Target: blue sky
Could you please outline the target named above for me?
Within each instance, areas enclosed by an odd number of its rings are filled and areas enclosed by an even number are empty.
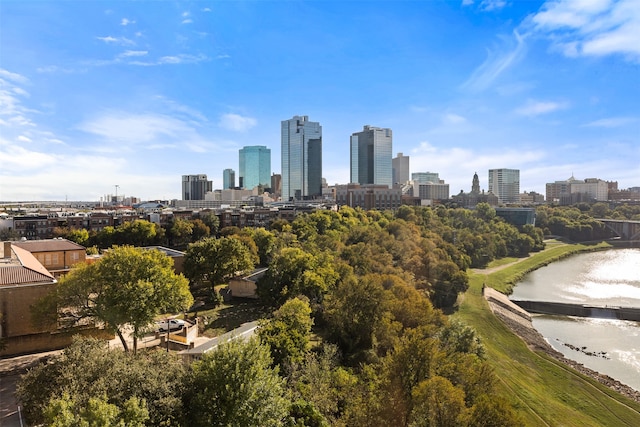
[[[454,193],[470,190],[473,173],[478,172],[482,189],[486,189],[488,168],[516,168],[521,170],[521,191],[544,191],[544,184],[569,177],[617,180],[621,189],[640,185],[640,0],[517,1],[493,0],[429,1],[170,1],[4,1],[0,2],[0,200],[96,200],[113,192],[149,199],[180,198],[181,175],[205,173],[221,188],[223,168],[238,170],[238,150],[247,145],[266,145],[272,149],[272,173],[280,173],[280,121],[302,114],[323,125],[323,175],[330,184],[349,182],[349,136],[366,125],[392,128],[394,152],[410,156],[411,172],[438,172]]]

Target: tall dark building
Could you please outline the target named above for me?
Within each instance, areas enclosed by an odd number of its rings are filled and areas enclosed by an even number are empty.
[[[392,169],[392,133],[391,129],[385,128],[381,128],[365,125],[362,131],[353,133],[351,137],[351,183],[385,185],[391,188],[393,184]]]
[[[197,175],[182,175],[182,200],[205,200],[205,194],[212,191],[212,181],[207,180],[207,174],[201,174]]]

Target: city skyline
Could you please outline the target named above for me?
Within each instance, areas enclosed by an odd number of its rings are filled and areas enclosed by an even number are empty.
[[[98,200],[117,186],[117,194],[147,199],[181,199],[180,176],[205,172],[216,188],[222,188],[222,170],[236,167],[240,147],[260,144],[272,149],[272,173],[282,172],[280,122],[288,117],[305,114],[323,125],[323,176],[330,185],[350,182],[350,134],[368,123],[394,130],[393,151],[411,157],[410,173],[433,171],[449,184],[452,194],[469,190],[474,171],[480,172],[480,187],[488,191],[487,169],[520,169],[520,191],[545,192],[545,183],[576,177],[618,181],[620,189],[640,185],[640,4],[632,0],[602,0],[597,2],[464,0],[457,2],[117,2],[43,1],[0,2],[0,200]]]

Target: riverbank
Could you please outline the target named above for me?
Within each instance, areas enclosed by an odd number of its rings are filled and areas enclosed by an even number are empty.
[[[521,308],[514,304],[512,309],[507,307],[510,303],[507,297],[501,294],[505,298],[501,302],[495,293],[499,293],[491,288],[485,288],[483,293],[493,314],[501,320],[506,326],[523,340],[532,351],[540,351],[579,372],[593,379],[615,391],[637,402],[640,402],[640,392],[609,376],[595,371],[571,359],[567,359],[564,355],[553,348],[547,341],[534,327],[531,321],[531,315],[528,313],[521,314],[516,310]]]
[[[510,283],[518,283],[513,278],[574,253],[610,248],[608,244],[592,245],[572,245],[553,241],[545,250],[525,258],[498,262],[489,266],[490,274],[482,270],[469,271],[469,289],[461,298],[458,310],[454,315],[475,328],[484,344],[488,361],[498,377],[497,394],[507,397],[522,417],[526,426],[552,426],[557,425],[581,427],[586,426],[640,426],[640,403],[625,392],[620,393],[614,379],[606,387],[598,378],[600,374],[584,370],[570,361],[557,358],[556,352],[532,326],[525,327],[520,323],[511,321],[509,317],[494,314],[482,294],[483,284],[503,292],[511,288]]]

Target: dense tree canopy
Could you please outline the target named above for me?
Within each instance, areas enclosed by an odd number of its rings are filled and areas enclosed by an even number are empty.
[[[200,361],[193,363],[189,391],[185,396],[185,408],[187,408],[187,425],[195,427],[199,426],[208,427],[214,426],[263,427],[283,425],[289,409],[289,401],[286,396],[285,382],[271,366],[272,362],[268,347],[260,344],[257,339],[252,339],[247,343],[234,340],[218,347],[216,351],[206,354]]]
[[[106,415],[113,414],[113,418],[139,416],[147,414],[145,424],[149,426],[172,426],[181,424],[182,410],[182,395],[184,391],[186,370],[182,361],[165,352],[140,353],[136,355],[108,349],[103,342],[92,339],[78,339],[59,356],[54,357],[51,362],[39,365],[24,376],[18,387],[17,396],[22,403],[27,420],[33,425],[54,420],[61,426],[81,425],[79,418],[85,418],[96,412]],[[64,424],[65,418],[70,424]]]

